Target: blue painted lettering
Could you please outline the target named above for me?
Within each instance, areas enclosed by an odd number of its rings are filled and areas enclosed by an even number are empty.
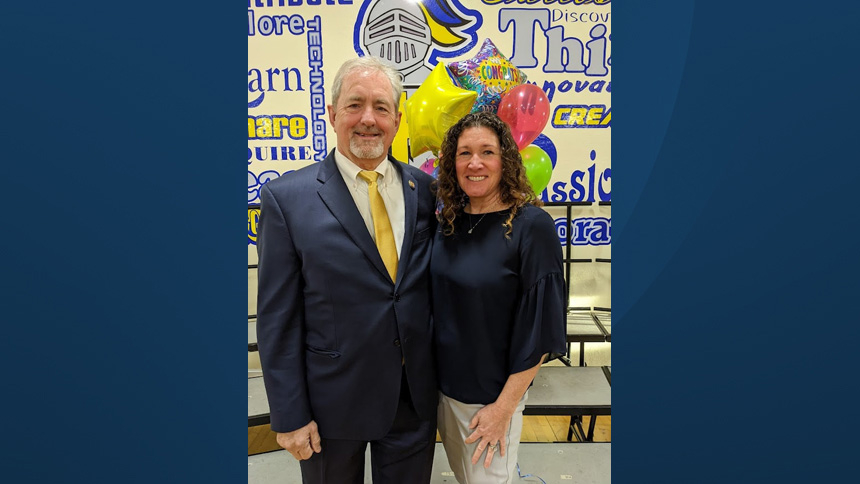
[[[278,36],[287,33],[294,35],[302,35],[304,32],[304,19],[299,15],[276,15],[270,16],[266,15],[262,15],[257,18],[254,10],[248,9],[248,36],[254,36],[258,34],[265,36],[275,35]]]
[[[304,91],[301,74],[298,68],[292,68],[286,67],[282,69],[276,68],[270,68],[263,71],[256,68],[249,69],[248,74],[249,79],[248,86],[248,90],[249,94],[260,93],[257,97],[248,103],[248,108],[253,108],[258,106],[263,102],[266,92],[271,92],[279,90],[286,91],[293,91],[294,87],[298,91]],[[293,82],[291,82],[290,73],[292,76]]]
[[[263,146],[261,147],[248,148],[248,164],[258,161],[295,161],[310,160],[312,157],[312,150],[310,146]]]
[[[558,237],[561,245],[565,246],[569,243],[573,246],[579,246],[590,245],[595,246],[611,244],[611,218],[597,217],[583,217],[570,220],[572,221],[568,227],[566,218],[558,218],[554,220]]]
[[[574,170],[571,174],[569,180],[569,189],[567,182],[557,182],[552,185],[552,192],[548,197],[551,202],[593,202],[598,201],[611,202],[611,168],[607,167],[599,172],[594,162],[586,171]]]
[[[581,72],[589,76],[604,76],[608,74],[608,63],[607,53],[608,41],[607,36],[608,30],[604,24],[596,24],[589,33],[590,40],[585,43],[574,37],[565,37],[563,26],[550,27],[551,15],[549,9],[528,9],[504,8],[499,11],[499,30],[506,33],[512,25],[514,43],[512,56],[508,60],[518,67],[529,68],[538,66],[538,60],[535,56],[534,47],[536,39],[536,29],[540,29],[545,36],[547,48],[546,61],[543,67],[543,72]],[[586,59],[586,49],[588,54]]]
[[[604,91],[610,94],[611,90],[611,81],[607,82],[602,80],[591,83],[589,80],[578,80],[573,83],[565,79],[557,87],[554,81],[544,81],[542,89],[546,94],[548,101],[552,102],[557,88],[560,93],[566,93],[572,89],[577,93],[581,93],[587,89],[591,92],[599,93]],[[531,81],[528,81],[530,84],[537,84]]]
[[[310,87],[312,144],[315,152],[314,161],[322,161],[327,154],[325,107],[325,94],[323,68],[323,54],[321,26],[321,19],[318,15],[307,21],[308,33],[308,55],[310,71]]]
[[[552,10],[552,22],[583,23],[596,23],[600,22],[604,23],[608,23],[610,19],[610,12],[605,12],[601,13],[597,12],[583,12],[569,11],[557,8]]]
[[[248,0],[248,8],[285,7],[294,7],[303,5],[303,4],[311,6],[330,5],[352,5],[354,0]],[[578,2],[583,0],[574,0]],[[596,2],[600,0],[595,0]]]
[[[560,5],[564,5],[572,3],[577,6],[582,5],[593,4],[596,6],[603,6],[611,3],[611,0],[482,0],[482,3],[489,5],[512,4],[512,3],[523,4],[534,4],[542,2],[545,4],[550,4],[557,3]],[[249,1],[249,7],[250,5],[250,0]]]

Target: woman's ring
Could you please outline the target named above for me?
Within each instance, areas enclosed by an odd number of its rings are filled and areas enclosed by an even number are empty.
[[[496,450],[497,444],[491,444],[488,446],[490,450],[494,451]]]

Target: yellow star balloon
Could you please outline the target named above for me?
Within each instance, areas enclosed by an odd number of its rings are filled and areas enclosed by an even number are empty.
[[[405,113],[407,118],[410,141],[410,150],[413,157],[429,150],[438,153],[447,130],[463,117],[470,112],[477,96],[476,92],[460,88],[454,82],[445,64],[439,62],[411,97],[405,101]]]

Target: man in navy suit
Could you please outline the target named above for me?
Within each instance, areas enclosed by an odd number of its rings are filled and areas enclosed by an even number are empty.
[[[399,101],[402,89],[398,73],[371,56],[346,61],[333,80],[329,119],[337,135],[337,146],[323,162],[289,173],[262,186],[259,228],[258,344],[271,414],[271,425],[279,444],[300,461],[304,483],[363,483],[365,449],[370,443],[373,483],[429,483],[435,442],[437,393],[430,309],[429,262],[432,236],[436,229],[435,200],[430,190],[432,177],[387,155],[400,123]],[[371,182],[361,170],[371,171],[389,219],[396,252],[376,248],[377,239],[391,239],[375,234],[374,219],[378,214],[369,193]]]

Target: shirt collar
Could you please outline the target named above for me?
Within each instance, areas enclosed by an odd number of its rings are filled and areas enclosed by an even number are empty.
[[[356,181],[359,173],[362,169],[357,166],[337,149],[335,149],[335,162],[340,172],[349,180]],[[394,169],[390,167],[391,164],[386,157],[374,170],[382,176],[380,183],[384,183],[389,180],[389,170]]]

